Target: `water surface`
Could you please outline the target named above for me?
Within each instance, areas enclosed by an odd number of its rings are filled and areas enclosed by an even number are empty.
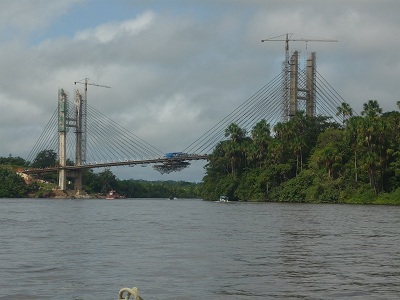
[[[107,200],[0,199],[0,299],[117,299],[118,291],[123,287],[138,287],[141,295],[145,299],[320,299],[398,299],[400,292],[400,207],[379,206],[323,205],[260,203],[219,203],[196,200],[137,199]]]

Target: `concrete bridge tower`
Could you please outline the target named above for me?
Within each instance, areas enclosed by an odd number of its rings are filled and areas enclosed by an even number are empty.
[[[305,111],[308,116],[315,116],[315,93],[316,83],[315,79],[316,75],[316,53],[312,51],[307,60],[306,74],[300,73],[298,66],[299,62],[298,55],[298,51],[294,51],[289,60],[289,41],[294,42],[306,42],[306,49],[309,42],[338,42],[338,40],[330,39],[320,39],[300,38],[298,39],[292,38],[293,33],[287,33],[283,35],[261,40],[261,42],[285,42],[285,59],[283,63],[283,70],[284,74],[283,85],[283,98],[282,102],[283,110],[283,120],[286,121],[295,115],[299,108],[299,100],[305,100],[306,104],[305,107]],[[299,87],[299,78],[302,85],[305,81],[305,86]],[[304,80],[303,76],[307,77]]]
[[[59,189],[65,191],[67,188],[67,169],[66,171],[67,156],[66,149],[68,128],[70,127],[75,128],[76,140],[76,146],[75,165],[80,166],[82,163],[82,132],[83,134],[82,124],[87,120],[84,120],[82,112],[83,101],[79,91],[76,91],[75,104],[75,118],[69,118],[68,95],[63,88],[58,90],[58,122],[59,144],[59,169],[58,173],[59,185]],[[82,190],[82,170],[76,170],[72,172],[68,170],[68,176],[76,179],[74,181],[76,193],[79,194]]]
[[[68,96],[64,89],[59,89],[58,94],[58,121],[59,143],[59,165],[60,167],[58,172],[59,182],[59,187],[62,191],[67,189],[67,176],[74,178],[74,188],[77,195],[81,194],[83,190],[83,186],[82,182],[83,176],[83,169],[76,169],[67,173],[66,166],[67,159],[66,154],[67,135],[68,127],[74,128],[75,138],[75,166],[80,166],[86,162],[87,142],[87,89],[88,85],[93,85],[99,87],[111,88],[107,86],[90,83],[88,82],[89,78],[85,78],[83,82],[74,82],[84,85],[84,94],[82,95],[78,88],[75,92],[74,118],[71,118],[68,109]]]
[[[299,109],[300,105],[300,101],[302,100],[306,103],[301,107],[305,107],[306,115],[311,116],[315,116],[315,101],[316,79],[315,81],[316,73],[316,53],[314,52],[310,53],[307,60],[307,64],[305,73],[299,73],[299,66],[298,51],[294,51],[291,57],[289,62],[290,66],[289,95],[289,117],[293,117]],[[299,76],[300,78],[300,82],[305,82],[305,86],[299,86]]]
[[[63,89],[59,89],[58,94],[58,121],[59,143],[59,162],[60,168],[58,174],[59,182],[59,186],[60,190],[66,190],[67,186],[66,177],[66,168],[65,170],[66,162],[66,145],[67,123],[68,96]]]

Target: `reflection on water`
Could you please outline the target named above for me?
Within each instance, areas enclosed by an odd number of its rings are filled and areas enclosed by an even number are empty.
[[[218,203],[195,200],[134,199],[118,200],[63,200],[1,199],[0,204],[0,299],[115,299],[120,288],[137,286],[144,299],[397,299],[400,292],[400,257],[399,253],[400,207],[330,205]]]

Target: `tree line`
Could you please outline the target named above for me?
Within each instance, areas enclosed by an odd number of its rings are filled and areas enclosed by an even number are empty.
[[[203,199],[216,200],[222,194],[234,200],[247,201],[321,202],[336,203],[400,203],[396,201],[400,196],[400,115],[399,111],[383,112],[377,100],[369,100],[364,106],[360,116],[354,115],[351,107],[346,102],[337,108],[337,115],[341,117],[342,123],[335,122],[330,118],[322,116],[308,116],[301,111],[287,121],[277,123],[273,128],[264,120],[259,121],[249,132],[232,122],[225,131],[226,140],[220,142],[214,149],[206,166],[206,174],[203,180]]]
[[[113,190],[117,191],[119,194],[129,198],[168,198],[172,197],[181,198],[201,198],[200,188],[201,184],[197,183],[182,181],[155,181],[135,180],[131,179],[125,180],[120,180],[114,175],[110,169],[105,169],[103,172],[96,173],[91,170],[85,171],[83,178],[83,187],[86,192],[90,194],[98,194],[105,195],[108,191]]]
[[[181,198],[200,198],[201,194],[200,190],[201,184],[197,183],[182,181],[155,181],[135,180],[131,179],[125,180],[120,180],[114,175],[110,169],[105,169],[99,173],[92,170],[85,170],[83,176],[83,188],[87,193],[97,197],[104,196],[109,190],[115,190],[119,194],[128,198],[168,198],[172,197]],[[45,197],[53,197],[53,189],[57,187],[57,174],[53,173],[43,174],[28,184],[24,180],[16,171],[29,167],[42,168],[57,165],[57,154],[52,150],[45,150],[38,153],[35,159],[32,163],[26,161],[20,157],[14,157],[10,155],[7,157],[0,157],[0,198]],[[73,178],[68,178],[68,189],[73,189]]]

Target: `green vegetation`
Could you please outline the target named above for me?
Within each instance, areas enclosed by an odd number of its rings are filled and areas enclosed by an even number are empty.
[[[95,195],[104,195],[110,190],[115,190],[121,195],[131,198],[167,198],[171,197],[184,198],[200,198],[200,192],[201,184],[182,181],[177,182],[173,181],[159,181],[127,180],[119,180],[108,168],[103,171],[95,174],[92,170],[84,172],[84,190],[90,194]],[[44,174],[27,184],[17,171],[24,169],[30,164],[20,157],[10,157],[0,157],[0,198],[17,198],[26,197],[45,198],[54,196],[53,190],[57,187],[57,174]],[[45,150],[39,153],[32,166],[45,168],[56,164],[54,152]],[[73,185],[71,182],[67,188],[73,189]]]
[[[236,124],[231,124],[226,130],[225,135],[228,139],[220,142],[215,148],[206,167],[206,175],[204,179],[203,198],[207,200],[217,200],[221,194],[240,201],[269,201],[288,202],[378,204],[400,204],[400,113],[396,111],[384,113],[376,100],[371,100],[364,104],[361,116],[353,116],[351,107],[344,102],[338,109],[337,115],[343,117],[343,124],[338,124],[325,117],[311,117],[299,112],[287,122],[277,123],[272,131],[269,124],[262,120],[248,133]]]
[[[14,171],[12,169],[6,168],[0,168],[0,198],[9,197],[19,198],[24,197],[27,191],[27,188],[23,178]]]
[[[153,181],[135,180],[131,179],[127,180],[120,180],[108,169],[107,169],[99,173],[95,173],[92,171],[87,171],[84,175],[84,190],[90,194],[100,194],[105,195],[109,190],[114,190],[128,198],[166,198],[170,197],[185,198],[200,198],[200,190],[201,184],[182,181],[177,182],[173,181]]]
[[[8,166],[10,167],[14,166],[15,167],[27,167],[29,164],[23,158],[19,157],[13,157],[11,154],[7,157],[0,157],[0,165],[4,167],[4,166]]]
[[[44,150],[40,152],[39,152],[31,165],[34,168],[44,168],[52,166],[55,166],[57,163],[57,153],[53,150]]]
[[[14,157],[13,158],[11,154],[7,157],[0,157],[0,198],[9,197],[19,198],[24,197],[29,190],[22,177],[16,173],[16,167],[25,167],[28,165],[24,159],[19,157]]]

